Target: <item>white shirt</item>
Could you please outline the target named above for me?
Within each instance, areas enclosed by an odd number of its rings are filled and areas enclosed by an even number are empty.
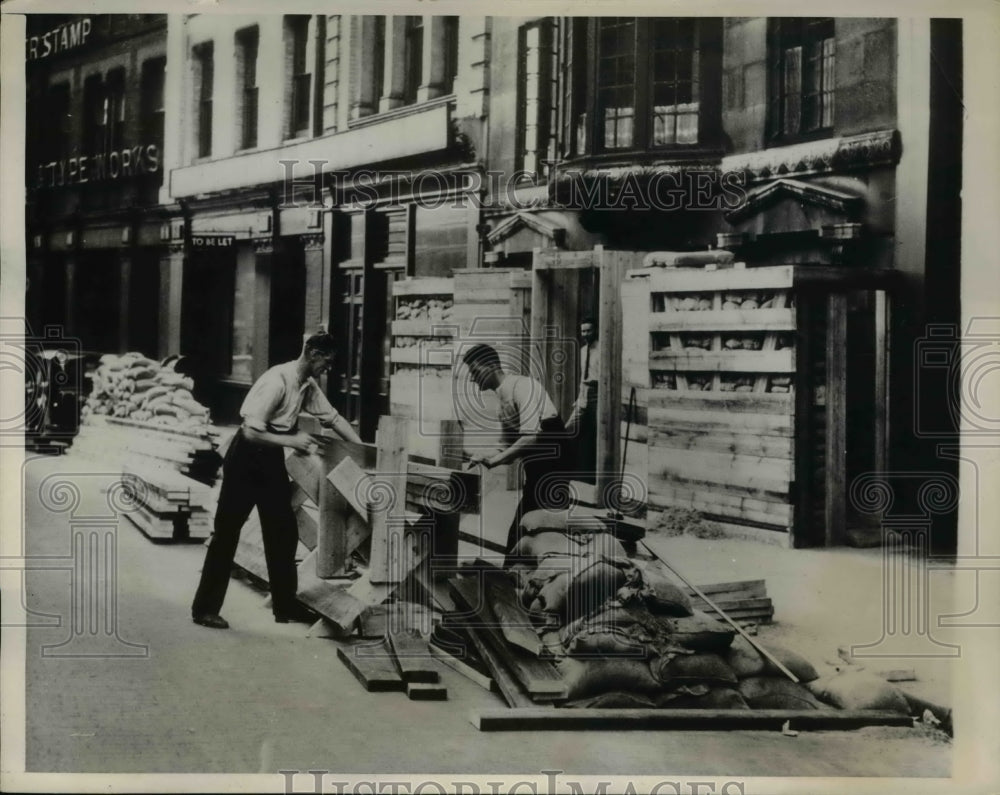
[[[512,443],[521,435],[538,434],[542,421],[559,416],[558,412],[541,383],[529,376],[506,374],[495,390],[500,404],[499,417],[502,427],[502,437],[507,444]]]
[[[599,340],[594,340],[588,345],[583,345],[580,350],[580,377],[581,383],[597,383],[599,379],[600,353]]]
[[[307,376],[304,381],[299,381],[296,360],[270,367],[253,385],[242,403],[240,412],[244,425],[259,431],[289,432],[295,429],[300,412],[304,411],[315,416],[331,420],[339,416],[320,389],[314,378]]]

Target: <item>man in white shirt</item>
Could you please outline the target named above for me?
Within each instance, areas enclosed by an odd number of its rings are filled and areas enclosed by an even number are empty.
[[[348,441],[361,442],[351,426],[330,404],[315,380],[332,366],[337,343],[331,335],[322,332],[308,338],[298,359],[271,367],[251,387],[241,407],[242,424],[227,452],[223,466],[223,479],[214,521],[214,534],[208,548],[199,585],[191,608],[194,623],[223,630],[230,625],[219,615],[226,594],[232,564],[242,527],[255,505],[260,519],[275,619],[279,623],[310,620],[311,614],[296,600],[297,580],[295,556],[298,540],[297,524],[291,505],[292,492],[284,461],[283,447],[307,454],[316,451],[315,439],[297,428],[299,413],[305,411]]]
[[[597,410],[600,358],[600,349],[597,337],[597,326],[593,318],[587,317],[580,322],[580,385],[577,398],[572,411],[566,423],[567,430],[576,440],[579,471],[577,478],[583,482],[595,483],[596,459]]]
[[[522,494],[507,539],[508,553],[517,545],[521,517],[529,511],[544,507],[557,508],[567,499],[568,479],[563,452],[566,430],[556,408],[541,383],[531,377],[504,373],[496,350],[489,345],[476,344],[464,354],[463,360],[469,368],[471,378],[480,390],[493,390],[500,402],[501,441],[506,446],[496,454],[472,456],[471,463],[489,468],[521,460],[523,473]]]

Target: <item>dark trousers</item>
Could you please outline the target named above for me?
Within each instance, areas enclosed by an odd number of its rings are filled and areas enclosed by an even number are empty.
[[[577,479],[587,483],[596,484],[597,421],[597,386],[592,386],[588,391],[586,407],[581,411],[577,425],[576,466],[578,472]]]
[[[520,540],[520,519],[528,512],[542,508],[557,509],[565,508],[568,504],[569,481],[572,475],[567,464],[565,452],[567,433],[561,418],[557,417],[543,421],[535,450],[530,451],[522,458],[523,484],[521,488],[521,497],[508,533],[507,550],[509,554]]]
[[[272,610],[277,615],[294,609],[296,604],[297,576],[295,557],[298,540],[297,522],[291,507],[291,485],[285,468],[283,448],[251,442],[238,430],[224,460],[222,484],[214,524],[214,533],[207,551],[200,582],[192,607],[192,614],[216,614],[220,612],[227,591],[232,564],[242,528],[255,505],[260,519],[266,561],[272,597]]]

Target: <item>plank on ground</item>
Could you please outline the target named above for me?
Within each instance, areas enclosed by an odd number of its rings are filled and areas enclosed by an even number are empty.
[[[391,654],[384,641],[373,643],[364,641],[339,645],[337,652],[339,658],[368,692],[403,692],[405,688],[404,681],[396,669]]]
[[[480,672],[470,665],[432,642],[428,647],[432,656],[443,664],[460,674],[487,691],[498,693],[500,692],[494,680],[489,676]]]
[[[872,726],[912,726],[912,717],[893,712],[868,710],[722,710],[696,709],[609,709],[601,708],[583,709],[526,707],[504,710],[486,710],[471,714],[471,722],[481,731],[578,730],[709,730],[745,729],[780,731],[786,722],[795,730],[844,730]]]

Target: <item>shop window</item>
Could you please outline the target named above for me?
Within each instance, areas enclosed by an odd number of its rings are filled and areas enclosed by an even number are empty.
[[[165,58],[156,58],[145,61],[142,66],[141,79],[141,122],[143,143],[161,146],[163,142],[164,120]]]
[[[197,102],[195,112],[196,120],[197,150],[197,157],[209,157],[212,152],[212,118],[214,87],[214,46],[209,42],[195,47],[194,54],[195,80]]]
[[[103,106],[105,138],[103,151],[120,151],[125,145],[126,104],[125,83],[125,71],[122,67],[109,72],[106,79],[106,90]]]
[[[403,95],[403,104],[409,105],[416,102],[418,89],[423,83],[424,20],[422,16],[406,16],[405,31],[404,59],[405,71]]]
[[[290,103],[286,138],[295,138],[308,135],[310,126],[312,77],[309,67],[308,51],[309,47],[309,29],[310,17],[306,15],[295,15],[286,17],[286,45],[289,64],[289,91]]]
[[[563,100],[570,113],[565,113],[561,124],[564,152],[573,155],[717,145],[721,130],[718,97],[721,81],[721,20],[689,18],[633,18],[609,17],[590,20],[588,29],[575,20],[563,25],[560,70]]]
[[[552,25],[548,19],[522,27],[519,33],[518,112],[518,169],[541,175],[546,171],[545,162],[551,154],[549,148],[552,135],[553,92],[552,47]]]
[[[834,95],[835,43],[833,18],[778,18],[770,21],[769,64],[771,86],[770,99],[770,131],[772,139],[786,140],[819,136],[833,129]]]
[[[237,115],[240,126],[239,133],[240,149],[248,149],[256,147],[258,142],[258,101],[257,68],[259,39],[258,28],[254,27],[237,33],[236,40],[237,74],[239,83],[237,100],[239,104]]]

